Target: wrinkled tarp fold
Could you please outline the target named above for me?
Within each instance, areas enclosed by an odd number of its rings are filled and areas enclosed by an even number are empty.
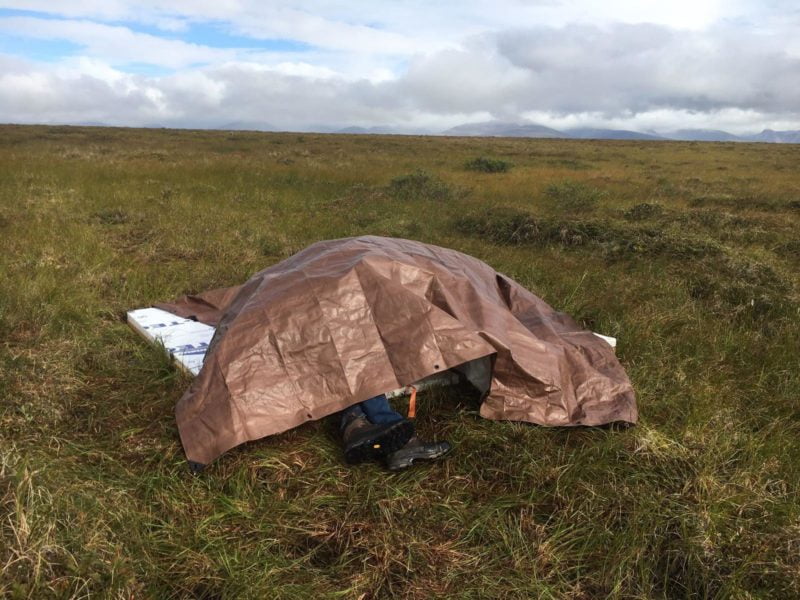
[[[556,311],[532,293],[479,260],[456,251],[407,240],[370,236],[318,242],[288,259],[256,274],[241,286],[214,290],[156,306],[218,327],[200,373],[175,407],[180,437],[189,460],[206,464],[237,444],[288,430],[305,422],[321,418],[375,395],[405,386],[433,374],[482,357],[493,356],[492,382],[479,413],[489,419],[523,421],[550,426],[599,425],[614,422],[636,423],[637,412],[633,387],[610,346],[566,315]]]

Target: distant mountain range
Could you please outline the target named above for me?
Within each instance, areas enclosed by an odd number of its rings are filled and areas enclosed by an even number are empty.
[[[750,141],[757,141],[775,143],[800,143],[800,131],[777,131],[766,129],[759,134],[745,138]]]
[[[594,128],[575,128],[563,130],[557,130],[533,123],[514,123],[495,121],[459,125],[444,131],[442,135],[455,136],[510,137],[556,138],[631,140],[669,140],[692,141],[729,141],[783,143],[800,143],[800,131],[777,131],[766,129],[755,135],[736,135],[721,130],[705,129],[682,129],[664,133]]]
[[[740,137],[722,130],[704,129],[682,129],[666,133],[664,137],[677,140],[694,141],[741,141]]]
[[[353,126],[340,129],[321,125],[301,130],[293,130],[298,133],[307,132],[354,134],[434,135],[485,137],[514,137],[580,139],[634,140],[660,140],[726,142],[800,143],[800,130],[778,131],[767,129],[755,134],[739,135],[716,129],[684,129],[662,132],[650,130],[646,132],[598,128],[574,128],[559,130],[531,122],[489,121],[463,124],[440,132],[410,128],[387,126],[362,127]],[[203,128],[220,130],[283,131],[290,131],[265,122],[245,121],[232,121],[216,126]],[[75,122],[70,125],[93,126],[110,126],[99,122]],[[159,124],[153,123],[144,127],[151,128],[176,127],[175,124]],[[178,125],[179,129],[189,125]]]
[[[381,127],[381,126],[365,128],[365,127],[352,126],[336,131],[336,133],[355,134],[388,134],[397,133],[397,130],[395,130],[390,127]]]
[[[451,128],[443,132],[443,135],[462,136],[495,137],[525,137],[548,138],[558,138],[567,137],[563,132],[540,125],[532,123],[510,123],[495,121],[467,124]]]
[[[225,130],[246,131],[279,131],[271,124],[263,122],[251,121],[232,121],[222,125],[219,129]]]
[[[563,131],[567,137],[585,139],[604,139],[627,140],[661,140],[666,139],[664,136],[648,133],[626,130],[617,130],[593,128],[574,128]]]

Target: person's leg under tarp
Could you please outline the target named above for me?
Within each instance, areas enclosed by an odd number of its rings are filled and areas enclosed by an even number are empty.
[[[451,445],[448,441],[428,442],[421,440],[415,433],[404,446],[395,451],[386,454],[386,466],[393,471],[398,471],[409,467],[419,460],[433,460],[441,457],[451,450]],[[404,418],[391,407],[385,395],[380,395],[361,403],[361,407],[368,420],[373,423],[393,423]]]
[[[400,421],[404,419],[402,415],[393,409],[389,403],[385,394],[380,394],[359,404],[365,414],[366,418],[373,424],[388,424]]]
[[[432,460],[442,457],[452,449],[448,441],[432,442],[424,442],[417,437],[412,423],[403,417],[391,407],[385,395],[382,394],[347,408],[342,412],[341,427],[342,435],[345,445],[345,456],[348,462],[353,463],[371,459],[383,459],[390,470],[395,471],[411,467],[417,460]],[[370,427],[388,427],[390,434],[384,439],[379,439],[381,430],[368,431]],[[365,443],[356,435],[359,430],[368,434]],[[399,446],[395,446],[406,435],[406,424],[410,425],[410,434]],[[352,428],[348,436],[348,427]]]
[[[391,408],[385,395],[381,394],[345,409],[342,413],[340,426],[344,447],[346,462],[353,464],[373,459],[385,459],[388,455],[405,446],[415,433],[413,424]]]

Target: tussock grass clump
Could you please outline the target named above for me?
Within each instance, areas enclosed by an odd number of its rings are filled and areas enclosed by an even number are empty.
[[[789,258],[797,260],[800,259],[800,240],[789,240],[776,245],[774,248],[775,253],[785,258]]]
[[[739,257],[733,257],[725,255],[709,261],[695,265],[687,280],[688,289],[691,297],[701,301],[713,311],[726,316],[740,316],[747,315],[755,317],[781,316],[790,305],[789,294],[791,287],[788,281],[767,264]]]
[[[503,207],[474,212],[456,218],[453,225],[457,231],[501,245],[556,246],[564,248],[592,247],[601,251],[606,258],[618,259],[640,255],[663,256],[684,260],[718,254],[722,251],[716,243],[694,237],[669,233],[659,229],[625,225],[609,221],[597,220],[570,220],[536,217],[524,211]]]
[[[684,213],[684,214],[677,217],[677,220],[686,223],[696,224],[708,229],[715,230],[729,228],[734,228],[749,227],[754,225],[753,220],[745,217],[725,212],[712,209],[703,209]]]
[[[663,206],[659,204],[649,203],[638,203],[626,211],[625,210],[624,217],[630,221],[636,221],[649,220],[660,217],[664,214]]]
[[[273,237],[263,236],[258,239],[258,249],[263,256],[281,256],[284,252],[284,245]]]
[[[527,212],[505,207],[500,207],[469,213],[456,218],[454,222],[454,228],[461,233],[485,239],[496,244],[516,245],[537,244],[545,243],[548,238],[548,230],[542,227],[542,223]]]
[[[709,194],[696,195],[690,198],[688,202],[689,206],[697,208],[697,207],[712,206],[730,206],[736,203],[737,198],[731,194],[725,193],[707,193]]]
[[[662,224],[708,236],[725,244],[744,245],[760,245],[768,248],[773,247],[781,235],[776,229],[775,223],[763,217],[751,217],[710,208],[681,212],[672,212],[661,220]]]
[[[545,161],[547,164],[562,168],[579,171],[580,170],[587,170],[593,168],[592,164],[582,161],[566,158],[557,158],[553,159],[549,159]]]
[[[563,212],[576,213],[584,213],[593,211],[601,200],[606,196],[605,192],[597,188],[588,185],[584,183],[567,180],[557,183],[552,183],[545,188],[545,195],[551,202],[555,209]]]
[[[786,295],[786,290],[783,286],[771,287],[761,286],[745,278],[738,278],[735,273],[718,273],[705,271],[689,276],[687,283],[690,297],[702,302],[715,313],[729,317],[751,316],[756,318],[779,317],[785,313],[790,304]]]
[[[662,256],[675,260],[688,261],[703,257],[719,255],[722,251],[721,247],[715,242],[692,235],[670,232],[655,228],[625,227],[612,228],[612,232],[603,240],[602,248],[607,257],[616,259],[631,258],[638,256]]]
[[[680,186],[673,181],[666,177],[659,177],[656,182],[656,186],[655,191],[658,196],[670,198],[674,198],[680,196],[681,192]]]
[[[695,208],[713,206],[735,210],[756,210],[766,212],[773,212],[780,209],[781,205],[776,201],[758,197],[751,195],[737,195],[726,193],[713,193],[691,197],[688,202],[689,206]]]
[[[422,199],[438,201],[443,201],[451,199],[457,194],[454,188],[438,177],[422,170],[418,170],[412,173],[393,178],[388,187],[388,194],[395,199],[405,201],[417,199]]]
[[[510,161],[482,156],[480,156],[466,162],[465,167],[467,170],[487,173],[500,173],[509,171],[513,165]]]

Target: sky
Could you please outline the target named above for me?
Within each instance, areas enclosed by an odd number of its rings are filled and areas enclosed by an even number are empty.
[[[13,0],[0,2],[0,122],[330,131],[348,127],[387,127],[406,132],[438,132],[460,124],[496,120],[507,122],[530,121],[555,128],[598,127],[663,132],[690,128],[723,129],[737,134],[800,128],[800,1],[794,0],[443,0],[302,1],[266,0]]]

